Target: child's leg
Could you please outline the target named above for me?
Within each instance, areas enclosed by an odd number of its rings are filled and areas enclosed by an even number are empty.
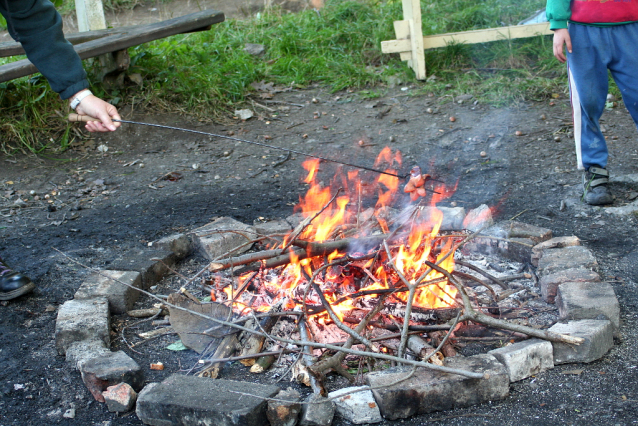
[[[578,168],[586,169],[592,166],[606,167],[608,154],[606,143],[599,126],[599,120],[604,110],[608,88],[608,78],[607,65],[611,60],[605,28],[574,24],[570,23],[569,28],[573,48],[571,53],[567,53],[571,97],[574,120],[574,131]]]
[[[613,49],[614,55],[609,67],[616,82],[621,92],[624,104],[638,127],[638,55],[636,55],[638,44],[638,23],[631,24],[615,26],[612,32]]]

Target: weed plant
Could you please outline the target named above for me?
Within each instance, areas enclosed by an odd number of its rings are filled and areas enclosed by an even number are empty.
[[[175,36],[130,48],[131,66],[127,76],[139,75],[143,84],[137,85],[126,79],[127,84],[115,89],[108,89],[95,79],[91,82],[93,92],[120,107],[134,104],[136,109],[179,112],[200,120],[221,120],[257,94],[251,83],[270,83],[279,88],[305,88],[314,83],[334,92],[348,89],[360,92],[362,97],[379,97],[390,87],[399,84],[411,86],[414,94],[431,93],[439,97],[469,93],[481,102],[501,106],[524,100],[543,100],[566,91],[565,67],[553,58],[551,36],[469,45],[454,45],[426,52],[428,81],[416,81],[411,69],[396,55],[381,54],[381,41],[394,39],[393,21],[402,19],[401,0],[328,0],[322,10],[289,14],[273,8],[245,20],[227,20],[208,31]],[[41,76],[0,84],[0,147],[6,152],[22,151],[39,152],[46,149],[67,147],[72,133],[60,117],[69,112],[66,104],[60,102]],[[424,35],[518,24],[544,6],[545,0],[421,0]],[[244,51],[246,43],[262,44],[266,49],[262,56],[254,56]],[[87,64],[89,75],[96,75],[98,71]]]

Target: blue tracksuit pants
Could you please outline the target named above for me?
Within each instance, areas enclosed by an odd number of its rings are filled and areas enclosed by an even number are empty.
[[[634,121],[638,126],[638,23],[598,27],[571,23],[568,28],[572,42],[572,54],[567,53],[570,90],[574,122],[574,132],[578,165],[578,169],[586,169],[592,166],[607,168],[608,151],[605,139],[600,129],[599,120],[605,108],[608,85],[608,71],[609,69],[621,92],[624,103]]]

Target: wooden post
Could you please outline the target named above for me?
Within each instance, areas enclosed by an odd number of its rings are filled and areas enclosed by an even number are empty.
[[[80,32],[105,29],[106,25],[102,1],[100,0],[75,0],[76,12],[78,24],[78,29]]]
[[[107,29],[102,0],[75,0],[77,20],[78,22],[78,30],[82,32]],[[106,77],[110,74],[118,74],[127,69],[130,63],[130,58],[127,50],[122,50],[98,56],[101,67],[99,77],[101,81],[107,84],[112,84],[116,79]]]
[[[398,40],[404,40],[410,43],[410,49],[401,53],[401,60],[408,60],[408,65],[413,69],[418,80],[426,80],[426,70],[423,43],[422,23],[420,5],[420,0],[402,0],[404,21],[394,21],[395,34]]]

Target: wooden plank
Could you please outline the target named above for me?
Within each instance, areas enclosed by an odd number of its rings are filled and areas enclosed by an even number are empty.
[[[110,28],[106,29],[74,33],[65,34],[66,40],[75,45],[105,37],[111,35],[130,32],[135,30],[136,26],[125,26],[127,27]],[[0,42],[0,57],[8,57],[12,56],[25,55],[24,49],[20,43],[11,41],[13,42]],[[207,31],[211,29],[213,25],[208,25],[208,26],[197,28],[193,30],[182,32],[185,33],[203,31]]]
[[[79,44],[74,46],[75,50],[82,59],[86,59],[108,53],[126,49],[144,43],[178,34],[205,28],[224,21],[225,17],[221,11],[207,10],[160,22],[139,26],[130,27],[127,31],[117,33]],[[34,65],[28,59],[18,61],[0,66],[0,82],[11,80],[38,72]]]
[[[451,43],[472,44],[511,39],[526,38],[541,35],[549,35],[554,33],[549,28],[549,23],[540,23],[527,25],[502,27],[496,28],[451,33],[429,36],[425,36],[423,42],[425,50],[443,47]],[[381,42],[383,53],[398,53],[411,51],[411,45],[409,40],[393,40]]]

